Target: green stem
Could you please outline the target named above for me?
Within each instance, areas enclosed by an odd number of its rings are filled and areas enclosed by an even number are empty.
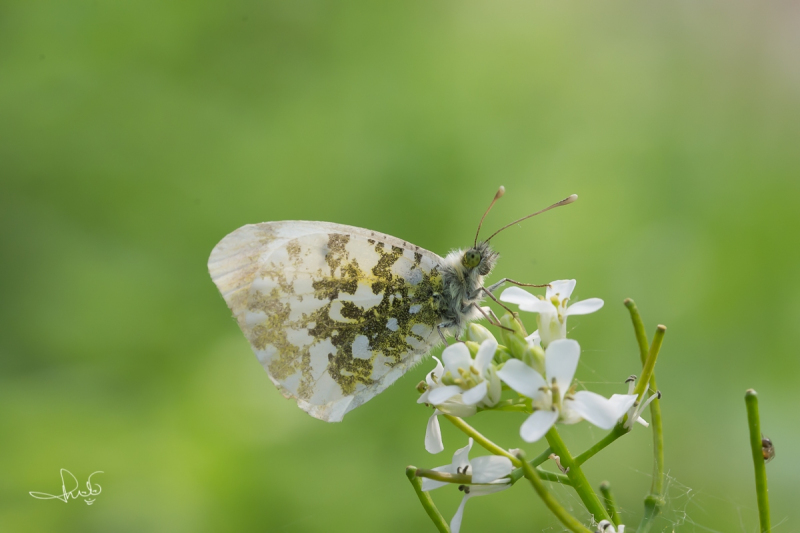
[[[648,495],[645,499],[645,510],[641,521],[638,528],[636,529],[636,533],[648,533],[653,525],[656,518],[660,511],[660,508],[664,502],[655,498],[651,495]]]
[[[632,299],[629,298],[624,301],[624,304],[629,310],[633,324],[635,334],[640,352],[641,364],[644,366],[649,349],[649,343],[647,337],[645,328],[636,304]]]
[[[472,478],[471,474],[454,474],[424,469],[417,469],[415,473],[417,477],[430,479],[449,483],[466,484],[472,484]]]
[[[446,414],[442,415],[451,422],[455,426],[467,435],[473,438],[473,440],[488,451],[495,455],[499,455],[509,458],[515,467],[520,467],[522,462],[515,456],[491,441],[465,422],[461,418]]]
[[[422,482],[416,475],[417,468],[409,465],[406,469],[406,474],[414,489],[424,509],[440,533],[450,533],[450,527],[436,507],[428,492],[422,490]]]
[[[754,466],[758,508],[759,512],[760,530],[763,533],[767,533],[771,530],[768,493],[767,478],[764,458],[762,448],[763,447],[758,406],[758,400],[756,391],[752,389],[748,389],[745,394],[745,398],[748,420],[750,444]]]
[[[661,508],[665,503],[663,495],[665,477],[664,462],[663,425],[659,399],[650,403],[651,427],[653,432],[654,454],[654,468],[650,493],[645,499],[645,512],[636,533],[647,533],[652,525]],[[653,346],[649,346],[643,322],[635,302],[627,298],[624,303],[629,310],[640,353],[640,359],[644,368],[642,378],[637,385],[637,394],[643,394],[648,383],[651,395],[658,391],[654,369],[656,359],[660,350],[666,328],[659,325],[653,340]],[[646,376],[648,366],[650,374]]]
[[[573,484],[566,475],[547,471],[539,467],[535,467],[536,470],[541,479],[548,481],[570,486]],[[515,483],[524,476],[524,471],[523,466],[511,472],[510,476],[512,484]],[[533,466],[531,461],[529,465]]]
[[[619,438],[624,435],[630,432],[630,429],[625,428],[623,424],[621,423],[615,426],[607,435],[584,452],[574,458],[575,462],[580,466],[593,456]]]
[[[530,461],[528,463],[536,469],[541,478],[547,481],[552,481],[571,486],[571,482],[567,476],[543,470],[539,466],[549,459],[549,457],[552,453],[552,449],[548,447],[546,450]],[[522,466],[513,471],[510,475],[513,484],[524,476],[524,472]]]
[[[594,516],[596,523],[604,519],[609,520],[609,516],[581,469],[580,465],[574,460],[554,426],[546,434],[547,440],[554,453],[560,457],[560,461],[563,467],[567,469],[566,473],[571,482],[574,489],[587,509]]]
[[[559,520],[566,528],[575,533],[592,533],[589,529],[584,526],[574,517],[565,510],[554,497],[550,494],[536,470],[528,462],[524,460],[524,455],[522,451],[518,451],[518,455],[521,461],[523,471],[525,476],[530,482],[536,492],[548,508]]]
[[[544,480],[557,483],[564,485],[571,486],[572,484],[568,477],[568,476],[561,474],[547,471],[537,467],[535,469],[538,475]],[[523,475],[524,473],[524,466],[523,468]]]
[[[611,519],[615,526],[619,526],[621,522],[616,503],[610,488],[610,483],[607,481],[603,481],[600,485],[600,490],[603,496],[605,505],[608,513],[610,515]]]
[[[434,470],[420,469],[416,469],[416,477],[426,478],[448,483],[459,484],[473,484],[471,474],[452,474]],[[547,481],[555,482],[567,485],[572,485],[567,476],[537,468],[537,471],[541,478]],[[509,474],[512,484],[525,475],[521,467]]]
[[[643,394],[650,384],[650,380],[653,375],[655,366],[664,337],[666,330],[666,326],[660,325],[657,328],[642,371],[642,375],[636,385],[634,392],[638,397],[638,401],[641,402],[643,398]]]
[[[530,466],[536,467],[542,464],[548,460],[553,452],[551,448],[549,447],[529,462]]]

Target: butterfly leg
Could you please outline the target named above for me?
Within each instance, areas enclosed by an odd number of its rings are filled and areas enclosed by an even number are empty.
[[[470,305],[475,308],[488,320],[489,324],[509,331],[514,331],[513,329],[503,326],[496,315],[491,309],[487,307],[489,315],[484,309],[484,308],[474,303]]]
[[[484,287],[480,287],[477,291],[482,291],[505,310],[513,315],[516,314],[512,310],[502,303],[491,291],[491,287],[493,287],[497,284],[491,286],[488,288]]]
[[[484,289],[492,293],[503,284],[507,282],[518,286],[535,287],[539,288],[544,287],[549,287],[549,284],[532,284],[524,283],[513,280],[509,278],[503,278],[503,279],[495,283]]]
[[[437,331],[440,337],[446,346],[450,346],[443,332],[443,324],[439,324],[438,326],[437,324]]]
[[[492,318],[499,327],[504,327],[500,324],[500,320],[491,308],[487,306],[488,307],[482,308],[482,309],[486,311],[490,314]]]

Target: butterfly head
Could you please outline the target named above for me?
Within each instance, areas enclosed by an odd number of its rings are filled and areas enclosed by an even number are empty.
[[[470,271],[475,270],[482,276],[486,276],[491,272],[495,265],[499,256],[491,247],[487,242],[480,242],[471,248],[463,252],[461,259],[462,266]]]

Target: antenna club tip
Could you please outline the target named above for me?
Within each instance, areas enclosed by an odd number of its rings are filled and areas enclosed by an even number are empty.
[[[499,199],[501,197],[505,194],[505,187],[501,185],[498,190],[495,196],[495,199]]]
[[[565,201],[565,203],[571,203],[577,200],[578,199],[578,195],[576,194],[571,194]]]

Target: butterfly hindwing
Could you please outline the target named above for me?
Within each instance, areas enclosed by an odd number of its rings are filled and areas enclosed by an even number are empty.
[[[377,232],[335,224],[297,221],[258,224],[242,227],[221,241],[212,253],[209,263],[211,275],[233,312],[259,360],[285,396],[295,398],[301,407],[315,417],[329,421],[339,421],[349,411],[370,399],[390,385],[434,346],[439,339],[436,326],[442,321],[437,299],[442,287],[441,258],[430,252]]]

